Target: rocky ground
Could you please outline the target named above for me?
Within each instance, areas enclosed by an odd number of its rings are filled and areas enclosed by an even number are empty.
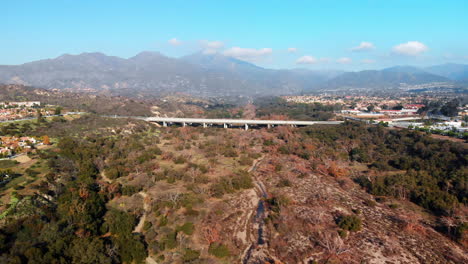
[[[118,197],[110,202],[109,206],[139,215],[134,232],[143,235],[148,246],[149,257],[146,263],[242,263],[246,264],[269,263],[466,263],[468,259],[467,249],[433,229],[435,217],[409,201],[399,200],[388,197],[376,197],[369,194],[353,181],[353,177],[367,169],[366,164],[360,164],[323,160],[319,163],[292,155],[281,154],[263,149],[261,156],[249,166],[242,167],[252,176],[252,187],[227,193],[218,197],[211,195],[210,184],[233,173],[239,158],[218,158],[218,163],[210,165],[207,174],[186,178],[182,181],[157,180],[143,173],[136,172],[118,180],[121,184],[139,186],[142,190],[131,195]],[[164,140],[158,145],[164,152],[173,151],[195,163],[206,163],[206,158],[200,149],[187,149],[175,151],[177,147]],[[248,150],[260,144],[247,144],[254,140],[247,131],[238,133],[241,140],[235,141],[239,148]],[[158,163],[161,171],[164,167],[184,170],[188,176],[196,173],[182,165],[174,164],[162,158]],[[222,244],[228,252],[226,256],[214,256],[209,247],[214,244]],[[360,220],[359,227],[353,228],[342,227],[340,220],[347,217]],[[200,254],[197,261],[187,261],[187,249],[194,250]],[[181,226],[188,223],[193,224],[193,230],[187,233],[181,232]],[[175,248],[168,248],[167,240],[175,233]],[[195,147],[208,138],[200,138],[192,142]],[[230,136],[218,135],[220,143]],[[332,171],[333,165],[339,169]]]
[[[290,186],[278,187],[278,173],[269,172],[261,169],[278,160],[266,157],[255,173],[255,177],[265,183],[269,197],[280,197],[287,201],[287,205],[281,206],[279,213],[267,209],[267,214],[274,215],[264,231],[266,235],[266,244],[259,247],[253,257],[247,263],[277,262],[288,263],[313,263],[317,261],[321,263],[464,263],[468,260],[467,251],[460,246],[434,230],[431,226],[424,223],[428,220],[422,216],[407,210],[390,208],[387,202],[377,203],[374,197],[366,193],[357,185],[346,178],[337,178],[316,173],[310,173],[299,176],[293,174],[299,164],[297,159],[283,160],[282,164],[285,169],[282,174],[289,174]],[[336,219],[343,215],[357,215],[362,221],[362,229],[355,232],[347,232],[346,236],[339,236]]]

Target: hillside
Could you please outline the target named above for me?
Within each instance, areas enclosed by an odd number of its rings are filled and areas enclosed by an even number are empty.
[[[447,63],[449,64],[438,65],[430,67],[425,68],[426,71],[430,73],[439,75],[453,80],[462,81],[468,81],[468,65],[459,64]]]
[[[418,132],[387,130],[383,127],[349,123],[337,126],[302,128],[278,127],[274,129],[248,130],[185,127],[181,128],[162,128],[138,121],[86,116],[70,121],[54,121],[41,125],[9,125],[2,128],[3,133],[39,135],[50,134],[58,143],[45,150],[35,151],[28,156],[33,160],[10,168],[23,174],[2,189],[1,208],[12,207],[0,218],[1,261],[7,263],[19,260],[48,263],[58,258],[67,263],[127,263],[147,261],[151,263],[292,263],[463,263],[468,261],[466,219],[466,193],[462,186],[467,150],[453,143],[432,139]]]
[[[187,96],[182,94],[175,94],[160,98],[152,98],[146,99],[100,94],[96,94],[69,92],[57,89],[51,90],[20,85],[0,85],[0,101],[41,101],[41,103],[55,105],[63,107],[70,111],[80,111],[105,115],[136,116],[146,116],[163,115],[174,116],[197,117],[204,116],[205,112],[218,104],[216,101],[205,100]]]
[[[402,83],[411,85],[435,82],[449,82],[450,80],[444,77],[420,71],[416,71],[413,69],[403,69],[398,68],[394,69],[386,69],[379,71],[374,70],[355,72],[348,72],[334,78],[323,85],[328,89],[359,88],[368,88],[372,89],[385,88],[398,88]]]

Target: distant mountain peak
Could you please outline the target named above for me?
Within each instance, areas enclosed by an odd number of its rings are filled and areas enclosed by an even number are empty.
[[[149,58],[162,57],[166,58],[166,56],[165,56],[159,52],[155,51],[143,51],[130,58],[131,59]]]
[[[449,78],[453,80],[461,81],[465,81],[468,80],[468,65],[464,64],[451,63],[447,63],[445,64],[432,66],[430,67],[426,67],[425,70],[433,74],[435,74],[443,76]]]
[[[216,70],[228,70],[232,71],[233,70],[237,71],[256,70],[262,70],[263,68],[249,62],[241,60],[218,53],[213,53],[207,54],[202,52],[198,52],[193,54],[182,57],[181,60],[196,65],[200,66],[204,68]]]
[[[181,92],[202,96],[251,95],[282,95],[298,93],[306,90],[334,88],[398,88],[402,83],[413,84],[422,84],[432,82],[448,82],[452,80],[463,80],[468,74],[468,65],[455,64],[453,63],[424,68],[403,65],[380,70],[373,70],[350,72],[331,70],[289,69],[278,70],[259,67],[251,63],[217,53],[209,54],[199,52],[180,58],[172,58],[155,51],[143,51],[128,59],[105,55],[100,52],[89,52],[78,54],[64,54],[56,58],[31,62],[20,65],[0,66],[0,82],[7,83],[27,83],[33,86],[52,89],[65,89],[71,91],[82,91],[109,92],[115,95],[157,95],[163,93]]]
[[[86,58],[102,58],[111,57],[113,56],[108,56],[105,54],[101,52],[82,52],[84,53],[76,54],[77,55],[67,53],[63,54],[56,58],[57,59],[62,59],[79,58],[79,57]]]
[[[410,73],[425,73],[427,72],[422,69],[414,66],[404,65],[399,65],[395,66],[383,69],[383,71],[391,72]]]

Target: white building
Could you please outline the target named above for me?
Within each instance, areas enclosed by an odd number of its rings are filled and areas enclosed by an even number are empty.
[[[0,105],[5,107],[6,106],[14,106],[19,107],[23,106],[27,107],[40,106],[41,104],[41,102],[39,101],[27,101],[25,102],[0,102]]]

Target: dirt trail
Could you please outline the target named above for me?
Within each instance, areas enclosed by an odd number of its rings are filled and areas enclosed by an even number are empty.
[[[100,176],[101,174],[101,176],[104,180],[105,181],[109,183],[112,183],[112,180],[107,177],[104,172],[105,171],[101,171]]]
[[[146,216],[148,211],[150,210],[150,206],[149,203],[146,202],[147,199],[146,199],[148,195],[144,192],[142,191],[137,194],[141,195],[143,198],[143,207],[144,211],[143,215],[140,219],[140,220],[138,224],[133,231],[133,233],[141,233],[143,230],[144,224],[146,220]]]
[[[159,264],[150,256],[149,256],[145,259],[146,263],[147,264]]]
[[[250,232],[252,235],[254,230],[257,230],[257,236],[255,240],[244,250],[244,253],[241,259],[244,264],[250,263],[253,253],[256,248],[265,244],[264,235],[264,219],[266,216],[264,200],[267,196],[267,192],[264,184],[253,176],[253,183],[254,183],[258,201],[258,205],[253,213],[254,217],[251,222]],[[260,163],[264,157],[255,160],[251,168],[247,171],[251,172],[255,171]]]

